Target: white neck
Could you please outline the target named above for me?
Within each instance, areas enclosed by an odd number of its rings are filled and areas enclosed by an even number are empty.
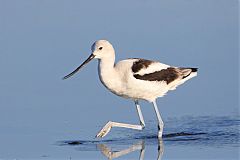
[[[115,56],[111,57],[105,57],[99,60],[98,69],[99,73],[99,77],[101,81],[104,85],[107,88],[114,93],[115,93],[116,89],[120,87],[121,89],[121,81],[119,79],[119,75],[118,77],[115,67],[114,69]]]
[[[115,57],[114,56],[112,57],[105,57],[99,60],[98,66],[98,70],[99,74],[101,80],[104,80],[102,79],[110,76],[113,74],[114,74],[115,71],[114,66],[115,61]]]

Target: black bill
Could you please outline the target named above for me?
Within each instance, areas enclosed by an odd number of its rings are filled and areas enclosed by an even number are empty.
[[[70,77],[80,70],[82,67],[92,60],[92,59],[96,56],[92,54],[86,59],[88,60],[86,60],[77,68],[72,72],[64,77],[62,78],[65,79],[66,79]]]

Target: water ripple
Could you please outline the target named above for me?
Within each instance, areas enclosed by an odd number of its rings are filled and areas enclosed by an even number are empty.
[[[227,146],[234,147],[240,147],[239,142],[239,136],[240,134],[239,129],[240,125],[240,121],[239,117],[226,117],[228,116],[220,117],[213,117],[209,116],[197,117],[186,116],[181,118],[172,118],[167,120],[165,124],[164,133],[163,138],[164,144],[171,145],[201,145],[219,147]],[[59,144],[64,145],[78,145],[78,150],[98,150],[96,146],[100,144],[123,145],[131,145],[141,140],[147,145],[155,145],[159,143],[157,139],[157,124],[152,122],[148,122],[146,128],[142,131],[138,131],[118,128],[113,130],[110,134],[114,137],[118,137],[119,138],[114,138],[99,140],[75,140],[63,141]]]

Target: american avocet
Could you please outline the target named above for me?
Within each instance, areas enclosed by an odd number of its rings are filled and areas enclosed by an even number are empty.
[[[158,121],[158,137],[161,138],[162,137],[163,129],[164,124],[161,117],[156,103],[156,99],[163,96],[170,90],[174,90],[179,85],[183,83],[193,77],[197,75],[197,68],[183,68],[173,67],[159,62],[137,58],[132,58],[120,61],[115,65],[115,52],[113,46],[106,40],[98,40],[91,46],[92,53],[79,67],[69,74],[62,79],[66,79],[70,77],[78,71],[85,65],[93,59],[99,59],[98,72],[99,70],[99,77],[104,86],[108,89],[113,93],[119,96],[132,99],[135,103],[136,108],[140,121],[140,125],[136,125],[109,121],[99,132],[96,137],[105,137],[112,127],[120,127],[141,130],[145,127],[145,124],[138,100],[145,100],[153,103],[153,105]]]

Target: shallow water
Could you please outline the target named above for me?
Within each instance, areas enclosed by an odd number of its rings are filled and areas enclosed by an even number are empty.
[[[229,115],[239,115],[239,61],[239,8],[238,1],[216,0],[207,1],[201,0],[145,0],[121,1],[103,0],[78,1],[54,0],[49,1],[11,0],[0,0],[0,71],[1,75],[0,86],[0,160],[4,159],[106,159],[108,152],[125,150],[111,156],[121,159],[156,159],[160,157],[164,159],[238,159],[239,139],[239,117],[233,117]],[[157,102],[165,123],[163,142],[160,143],[156,137],[157,129],[156,121],[146,121],[150,119],[156,119],[152,109],[147,102],[140,102],[146,123],[146,128],[142,131],[115,128],[102,140],[94,139],[95,135],[105,122],[109,120],[136,123],[138,119],[133,102],[118,98],[105,90],[97,79],[97,62],[92,62],[71,79],[63,82],[61,78],[85,60],[91,53],[91,44],[97,39],[107,39],[113,44],[116,52],[116,61],[132,57],[139,57],[158,61],[174,66],[199,67],[199,75]],[[203,115],[214,115],[214,117],[198,117]],[[167,116],[178,117],[167,120]],[[187,114],[193,117],[182,117]],[[216,117],[216,116],[228,115],[226,117]]]
[[[92,151],[92,155],[88,158],[93,158],[95,153],[103,153],[100,157],[113,158],[121,157],[125,159],[131,158],[136,159],[159,159],[177,159],[181,158],[198,159],[238,159],[239,155],[238,150],[240,145],[239,142],[239,130],[240,122],[239,118],[233,117],[213,117],[207,116],[205,117],[186,117],[175,119],[170,119],[166,122],[163,140],[158,140],[156,135],[157,131],[154,126],[157,125],[149,122],[150,127],[148,127],[144,130],[142,132],[125,129],[116,129],[110,133],[115,138],[100,140],[67,140],[58,142],[58,145],[64,147],[69,147],[81,153]],[[150,149],[149,154],[145,156],[145,151]],[[133,152],[135,153],[135,157],[133,156]]]
[[[186,116],[181,118],[173,118],[165,120],[165,125],[163,139],[161,142],[157,138],[157,125],[154,120],[146,123],[146,128],[142,131],[138,131],[129,129],[113,128],[106,138],[101,139],[89,138],[90,136],[78,134],[74,135],[72,132],[60,131],[68,129],[61,126],[55,126],[53,130],[42,130],[36,125],[24,128],[20,126],[9,126],[1,127],[2,129],[0,135],[0,159],[105,159],[109,158],[130,159],[204,159],[238,159],[239,155],[238,150],[240,146],[239,139],[239,131],[240,121],[239,117],[213,117],[209,116],[201,117],[194,117]],[[89,128],[85,128],[85,130],[92,130]],[[83,138],[75,138],[80,136]]]
[[[239,154],[238,150],[240,146],[239,139],[239,131],[240,121],[239,117],[211,117],[213,116],[197,117],[186,116],[181,118],[172,118],[165,120],[165,125],[163,139],[161,142],[157,138],[157,125],[154,120],[146,123],[146,128],[142,131],[138,131],[129,129],[113,128],[105,138],[99,139],[91,138],[91,136],[76,133],[72,134],[74,131],[69,132],[67,128],[62,126],[53,126],[54,130],[42,130],[36,125],[31,126],[30,128],[13,125],[2,127],[0,134],[0,159],[84,159],[109,159],[113,158],[124,159],[239,159]],[[83,128],[91,134],[91,128]]]

